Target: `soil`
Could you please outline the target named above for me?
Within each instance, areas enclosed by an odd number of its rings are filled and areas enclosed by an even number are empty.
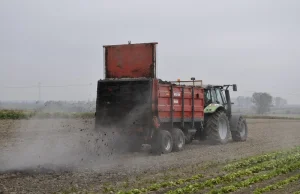
[[[248,119],[249,134],[247,142],[230,142],[225,145],[210,145],[205,142],[195,142],[186,146],[184,151],[171,153],[166,155],[155,156],[149,153],[149,147],[145,146],[139,153],[117,153],[106,147],[104,138],[93,132],[94,121],[90,119],[49,119],[33,120],[0,120],[0,193],[50,193],[68,190],[66,189],[96,191],[101,193],[108,189],[112,186],[116,188],[129,188],[153,183],[159,180],[172,180],[200,173],[213,175],[218,172],[218,165],[244,157],[251,156],[276,150],[286,149],[300,144],[300,121],[294,120],[286,120]]]

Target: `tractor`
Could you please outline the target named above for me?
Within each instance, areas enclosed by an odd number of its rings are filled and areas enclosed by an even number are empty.
[[[232,114],[232,104],[230,96],[229,87],[233,86],[233,91],[237,91],[237,84],[231,85],[208,85],[204,87],[204,99],[205,103],[204,114],[204,123],[202,128],[196,132],[195,136],[186,136],[186,143],[190,143],[193,139],[204,140],[208,140],[213,143],[220,144],[226,144],[231,136],[234,141],[246,141],[248,134],[248,127],[246,121],[242,115],[236,114]]]
[[[110,142],[108,144],[122,148],[126,147],[131,151],[139,151],[142,144],[150,144],[153,153],[165,154],[175,151],[180,151],[184,149],[184,145],[192,142],[193,139],[201,140],[206,139],[213,143],[222,144],[227,143],[231,136],[234,141],[246,141],[248,133],[247,123],[241,115],[233,115],[231,109],[231,102],[228,88],[232,86],[234,91],[238,91],[235,84],[222,86],[212,85],[202,86],[202,80],[193,79],[185,81],[163,81],[156,77],[156,43],[142,43],[134,44],[130,43],[119,45],[108,45],[104,46],[104,79],[98,81],[95,120],[95,129],[101,133],[104,138]]]

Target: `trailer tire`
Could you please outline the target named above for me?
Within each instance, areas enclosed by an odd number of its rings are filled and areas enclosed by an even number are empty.
[[[207,118],[206,126],[205,127],[206,133],[208,137],[208,140],[214,144],[223,144],[227,143],[231,135],[230,127],[228,118],[225,112],[221,110],[214,113]]]
[[[236,127],[236,131],[231,131],[232,135],[232,137],[233,141],[246,141],[248,134],[248,127],[246,121],[243,117],[242,118],[240,115],[239,120]]]
[[[172,133],[173,145],[173,151],[180,151],[184,149],[185,141],[185,136],[181,129],[175,128],[174,129],[173,127],[171,135]]]
[[[172,136],[170,132],[166,130],[157,130],[155,133],[153,140],[151,144],[151,148],[153,153],[158,154],[167,154],[171,152],[173,148],[173,140]]]

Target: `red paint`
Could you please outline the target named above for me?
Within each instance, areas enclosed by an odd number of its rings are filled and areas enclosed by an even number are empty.
[[[155,78],[156,64],[155,65],[156,57],[156,52],[155,48],[157,43],[141,43],[137,44],[133,44],[113,45],[104,46],[105,62],[105,78],[142,78],[140,77],[149,78]]]
[[[153,95],[153,99],[156,104],[153,108],[157,110],[159,119],[171,119],[171,84],[160,84],[154,81],[154,85]],[[194,86],[194,119],[204,119],[204,89],[200,87]],[[173,85],[173,101],[174,101],[172,109],[173,109],[173,119],[182,119],[182,86]],[[192,86],[185,86],[184,91],[184,118],[192,118]]]

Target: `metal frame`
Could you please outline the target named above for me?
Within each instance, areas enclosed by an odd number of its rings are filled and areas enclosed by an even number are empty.
[[[186,86],[182,86],[182,122],[181,120],[182,124],[182,128],[184,129],[184,120],[185,122],[184,115],[184,95],[185,91],[184,93],[185,87]]]
[[[173,104],[174,99],[173,95],[174,97],[173,92],[173,85],[171,85],[171,107],[170,105],[171,109],[170,112],[171,110],[171,127],[173,130],[174,120],[173,116],[174,117],[173,113],[174,114],[173,108],[174,102]]]
[[[177,82],[180,86],[181,83],[192,83],[193,86],[195,86],[195,83],[201,83],[200,87],[204,86],[203,85],[203,81],[202,80],[198,80],[184,81],[178,80],[176,81],[170,81],[170,83],[176,84]],[[198,86],[197,84],[196,86]]]
[[[192,129],[194,129],[194,85],[192,88]]]

